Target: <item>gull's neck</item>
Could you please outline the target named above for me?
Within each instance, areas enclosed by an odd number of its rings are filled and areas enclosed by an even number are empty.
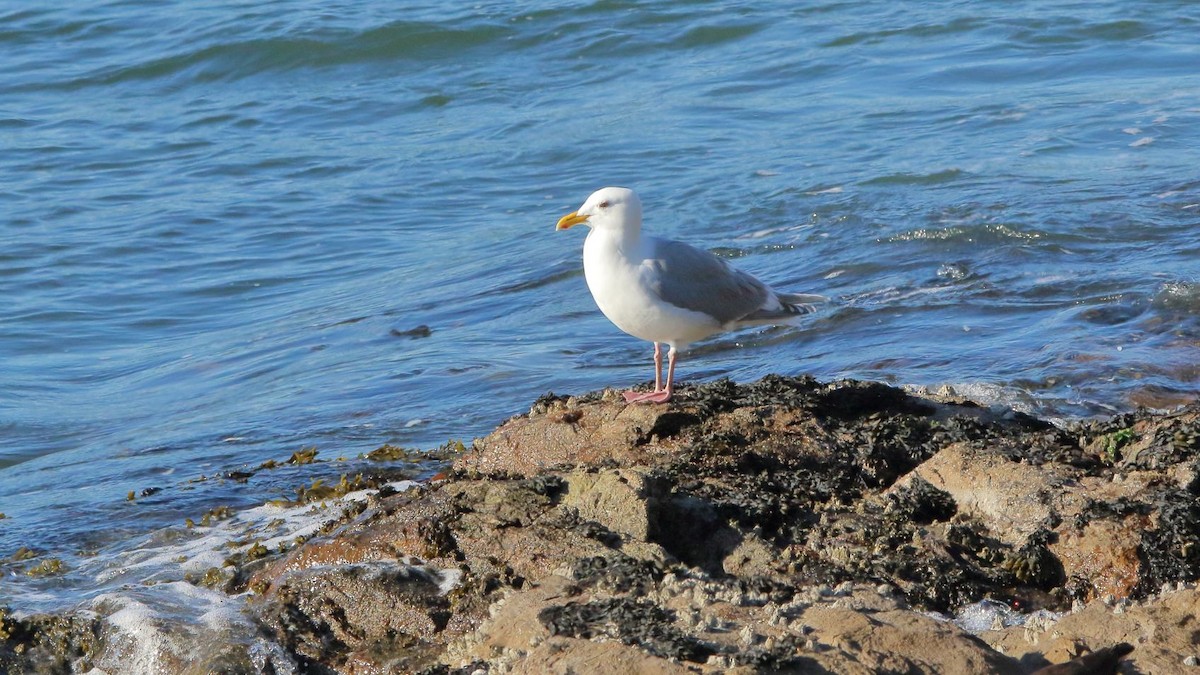
[[[589,233],[588,240],[595,240],[596,244],[611,246],[617,249],[625,255],[634,255],[639,251],[642,244],[640,224],[634,223],[619,229],[615,228],[595,228]]]

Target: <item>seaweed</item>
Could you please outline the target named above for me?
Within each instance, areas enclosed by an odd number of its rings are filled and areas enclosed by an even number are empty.
[[[674,614],[649,601],[620,597],[547,607],[539,612],[538,619],[551,634],[587,639],[606,637],[617,640],[627,645],[637,645],[652,655],[703,664],[709,656],[718,652],[716,647],[684,633],[673,625]]]

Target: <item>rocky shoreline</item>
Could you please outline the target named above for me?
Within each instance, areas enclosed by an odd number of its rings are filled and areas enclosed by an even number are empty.
[[[401,492],[383,489],[318,535],[287,549],[246,556],[206,584],[247,602],[249,636],[199,636],[208,649],[157,655],[162,672],[229,673],[968,673],[1200,673],[1200,590],[1200,405],[1169,413],[1138,412],[1061,428],[1025,415],[960,401],[917,397],[883,384],[770,376],[747,386],[724,381],[683,387],[670,405],[626,406],[613,392],[541,399],[456,458],[438,479]],[[109,619],[90,610],[64,615],[0,616],[0,670],[11,673],[122,672],[123,647]],[[945,617],[987,600],[986,625],[969,631]]]

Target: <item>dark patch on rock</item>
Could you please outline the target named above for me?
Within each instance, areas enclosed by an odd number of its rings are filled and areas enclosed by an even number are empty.
[[[713,646],[685,634],[673,625],[674,617],[672,613],[649,601],[621,597],[548,607],[539,613],[538,618],[551,634],[586,639],[605,637],[630,645],[635,645],[656,656],[701,663],[717,651]]]
[[[557,395],[552,392],[547,392],[537,398],[531,406],[531,414],[544,414],[548,411],[553,409],[564,408],[572,399],[577,404],[582,404],[593,403],[599,401],[603,398],[603,391],[595,391],[576,396]]]
[[[657,417],[653,426],[644,432],[635,440],[635,444],[640,445],[650,442],[651,440],[673,438],[679,435],[683,429],[697,424],[701,421],[698,416],[689,413],[672,411]]]
[[[614,593],[634,593],[642,597],[663,577],[664,572],[654,561],[642,560],[618,553],[609,555],[584,558],[576,561],[572,571],[572,578],[582,586],[589,588],[598,588]]]
[[[569,400],[569,396],[558,395],[551,391],[549,391],[536,398],[531,407],[531,411],[542,412],[557,406],[564,405]]]
[[[494,481],[479,493],[460,495],[458,510],[487,514],[499,527],[528,527],[558,501],[565,489],[565,483],[560,476],[548,475],[533,478],[507,481]]]
[[[1066,579],[1062,563],[1049,549],[1049,544],[1056,538],[1053,532],[1043,529],[1029,536],[1025,544],[1001,564],[1021,583],[1028,584],[1038,589],[1048,591],[1062,584]]]
[[[1189,490],[1177,490],[1162,495],[1158,527],[1143,533],[1140,552],[1146,571],[1136,590],[1147,594],[1155,592],[1164,583],[1193,582],[1200,578],[1200,496]]]
[[[430,517],[417,519],[405,524],[401,530],[405,541],[408,545],[404,553],[424,559],[443,558],[453,558],[461,560],[463,556],[451,527],[442,520]]]
[[[660,502],[652,541],[661,545],[667,551],[686,564],[699,567],[712,574],[721,574],[721,562],[734,548],[740,538],[736,531],[720,518],[718,510],[705,500],[683,493],[678,493]]]
[[[1132,515],[1148,515],[1154,511],[1154,507],[1150,504],[1130,497],[1121,497],[1115,500],[1107,501],[1089,499],[1073,521],[1075,528],[1081,529],[1091,522],[1099,520],[1120,520]]]
[[[861,479],[868,488],[883,488],[889,486],[935,452],[936,448],[931,442],[933,438],[931,426],[927,419],[905,416],[874,416],[864,421],[860,428],[851,433],[854,440]]]
[[[728,378],[722,378],[713,382],[683,386],[681,393],[687,397],[688,402],[697,406],[702,417],[709,417],[715,414],[732,410],[738,406],[743,389]]]
[[[847,420],[859,419],[883,412],[892,415],[928,416],[933,414],[934,408],[909,395],[900,389],[880,383],[846,380],[822,387],[812,407],[814,413],[820,417]]]
[[[918,477],[914,479],[895,492],[888,495],[888,508],[892,515],[920,524],[929,524],[935,522],[949,520],[957,511],[957,505],[952,496],[948,493],[935,487],[927,481]]]
[[[792,600],[796,592],[796,586],[779,580],[761,576],[755,576],[747,578],[736,578],[732,583],[736,587],[739,604],[746,606],[761,606],[771,602],[778,604],[782,604]]]
[[[988,569],[1000,567],[1005,559],[1006,553],[1010,548],[995,538],[990,536],[977,524],[956,524],[950,526],[946,533],[946,540],[950,546],[951,555],[958,557],[966,557],[972,564]]]
[[[596,541],[607,547],[615,549],[620,547],[623,541],[622,536],[593,520],[588,520],[580,517],[578,511],[574,509],[564,509],[558,518],[557,524],[565,530],[576,532],[582,536]]]
[[[735,651],[731,654],[731,662],[738,666],[753,668],[756,672],[767,673],[788,672],[811,673],[828,673],[815,660],[799,655],[806,641],[802,636],[786,636],[770,648],[759,647],[755,646]]]
[[[419,671],[414,675],[473,675],[480,672],[488,673],[488,663],[481,661],[476,661],[456,668],[452,668],[444,664],[440,664],[428,667]]]
[[[1103,466],[1098,458],[1086,452],[1080,445],[1078,439],[1073,433],[1056,427],[1047,422],[1022,414],[1013,414],[1000,421],[989,421],[966,415],[954,415],[941,423],[936,442],[940,445],[955,442],[965,442],[974,447],[994,451],[1012,461],[1026,463],[1036,466],[1058,463],[1093,471]]]

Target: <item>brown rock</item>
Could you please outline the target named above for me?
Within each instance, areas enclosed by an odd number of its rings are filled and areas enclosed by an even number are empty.
[[[570,675],[586,673],[590,675],[627,675],[631,673],[642,675],[683,675],[694,672],[683,665],[652,656],[637,647],[614,642],[595,642],[587,640],[564,638],[552,638],[532,649],[520,659],[519,672]]]
[[[450,618],[449,605],[440,585],[456,579],[457,573],[407,565],[393,561],[319,567],[289,573],[275,583],[261,611],[262,619],[278,641],[304,661],[338,667],[343,666],[352,652],[360,670],[365,654],[375,650],[390,659],[404,653],[406,662],[416,665],[428,660],[437,644],[432,638],[445,628]]]
[[[512,418],[485,438],[475,440],[475,450],[456,461],[455,468],[464,471],[475,471],[486,474],[513,474],[532,477],[547,469],[615,463],[626,465],[644,463],[677,447],[671,440],[683,428],[698,421],[691,413],[656,405],[627,405],[623,402],[605,401],[581,405],[569,400],[552,400],[528,415]]]
[[[480,631],[480,640],[450,647],[458,662],[494,659],[517,672],[540,673],[584,673],[599,675],[623,675],[627,673],[644,673],[648,675],[679,675],[690,672],[687,667],[651,655],[635,646],[613,641],[599,641],[551,635],[538,615],[548,607],[567,601],[576,595],[577,591],[571,583],[562,577],[550,576],[541,585],[510,595],[497,605],[494,617]]]
[[[725,558],[722,564],[723,569],[726,573],[739,577],[765,577],[777,572],[780,566],[781,550],[755,536],[751,535],[744,538]]]
[[[667,489],[663,482],[650,479],[646,468],[635,468],[595,471],[573,471],[565,476],[567,488],[561,503],[563,507],[575,509],[580,518],[597,522],[614,532],[639,541],[649,541],[657,532],[659,504]]]
[[[896,610],[877,612],[864,612],[830,606],[813,608],[804,612],[800,619],[809,626],[820,643],[827,644],[841,654],[818,656],[818,661],[832,672],[852,672],[842,664],[843,658],[865,669],[859,672],[990,673],[998,675],[1023,673],[1023,669],[1014,661],[993,651],[988,645],[951,624],[912,611]]]
[[[1115,675],[1118,671],[1120,659],[1133,651],[1133,646],[1126,643],[1120,643],[1111,647],[1107,647],[1084,655],[1062,664],[1053,665],[1037,670],[1034,675]]]
[[[1013,545],[1020,545],[1046,522],[1052,513],[1061,512],[1066,494],[1063,484],[1079,476],[1079,471],[1067,466],[1040,467],[1014,462],[1000,455],[959,443],[947,446],[923,463],[907,477],[897,482],[893,489],[900,489],[917,476],[951,495],[962,513],[978,517],[1005,541]]]
[[[1200,591],[1192,588],[1167,593],[1146,602],[1129,604],[1118,602],[1111,607],[1100,601],[1094,601],[1077,613],[1070,614],[1040,630],[1030,630],[1020,627],[988,632],[981,636],[988,644],[1028,664],[1065,663],[1087,653],[1086,645],[1111,646],[1117,643],[1136,645],[1136,650],[1124,659],[1136,672],[1160,674],[1189,673],[1195,670],[1184,665],[1184,658],[1200,653],[1200,620],[1197,616],[1197,609],[1200,605]]]
[[[1062,562],[1065,574],[1069,577],[1088,580],[1091,590],[1088,599],[1110,595],[1120,598],[1130,597],[1141,577],[1141,561],[1139,557],[1140,534],[1149,527],[1149,518],[1142,516],[1134,516],[1121,521],[1096,521],[1088,523],[1081,531],[1064,527],[1057,541],[1049,547]]]

